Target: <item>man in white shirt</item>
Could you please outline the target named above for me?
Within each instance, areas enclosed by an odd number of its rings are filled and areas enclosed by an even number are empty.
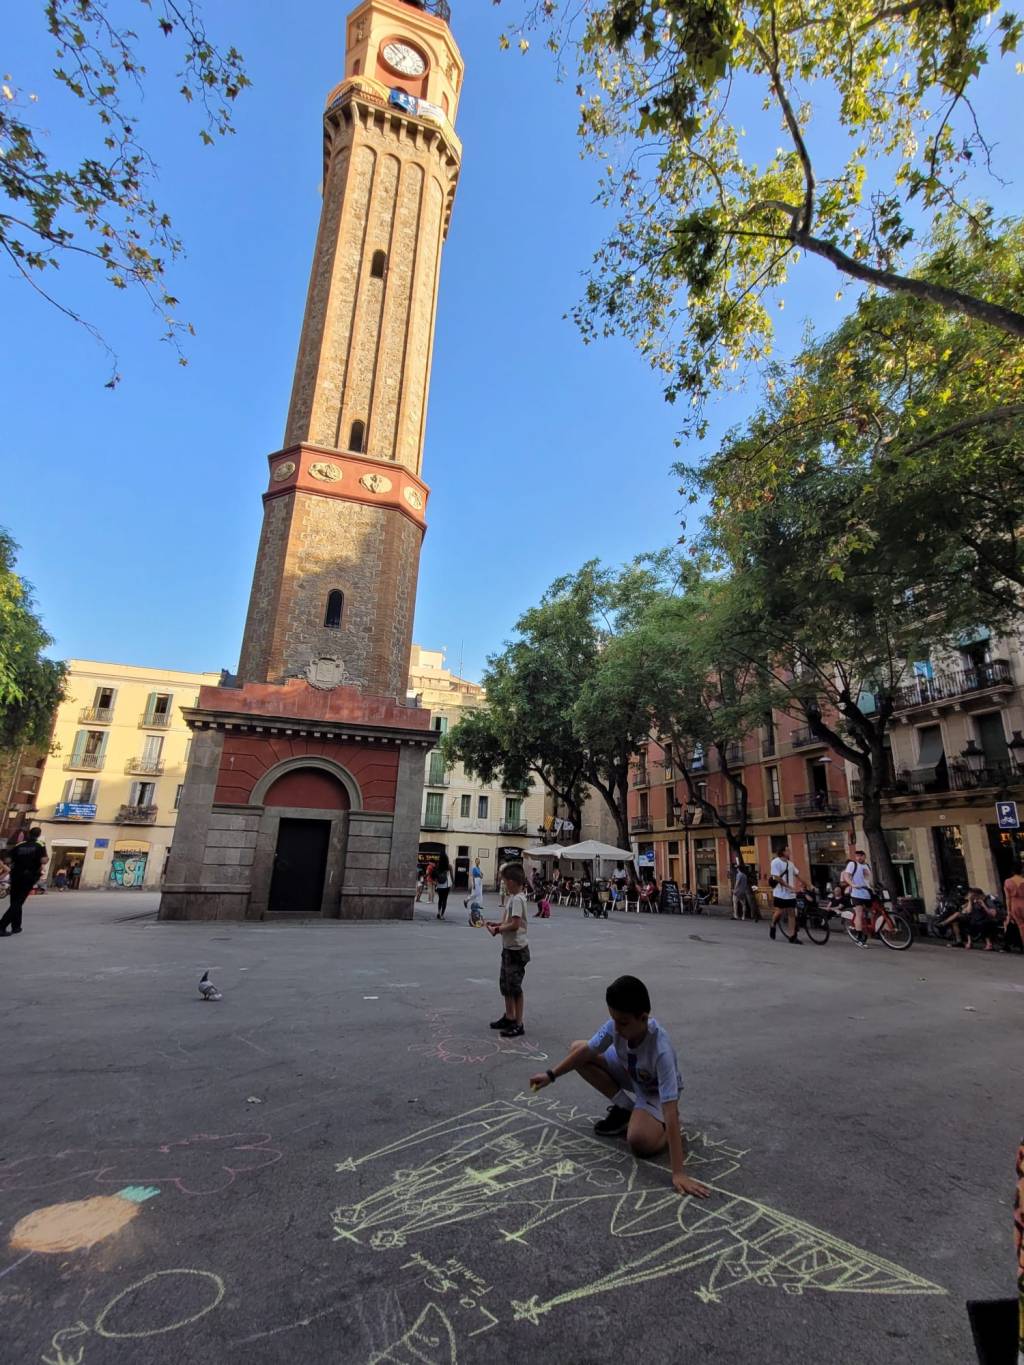
[[[846,866],[841,877],[841,884],[849,891],[854,911],[854,926],[856,933],[856,941],[860,947],[866,947],[868,943],[866,928],[869,921],[868,911],[874,895],[874,879],[872,870],[866,859],[865,850],[855,849],[852,859]]]
[[[778,924],[784,913],[787,917],[787,937],[791,943],[799,945],[803,942],[797,937],[796,916],[796,891],[805,889],[805,884],[799,875],[799,871],[790,860],[790,853],[787,845],[782,845],[771,864],[770,875],[773,892],[773,912],[770,927],[770,938],[775,939]]]

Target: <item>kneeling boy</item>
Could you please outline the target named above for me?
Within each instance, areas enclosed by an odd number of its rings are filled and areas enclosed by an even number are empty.
[[[606,1118],[595,1125],[595,1132],[604,1136],[625,1134],[633,1155],[652,1158],[669,1146],[673,1186],[681,1194],[706,1198],[711,1190],[685,1173],[685,1145],[678,1114],[678,1097],[681,1084],[676,1055],[668,1036],[651,1015],[651,1001],[645,984],[633,976],[621,976],[608,987],[606,997],[610,1018],[588,1042],[575,1041],[568,1056],[554,1067],[530,1078],[535,1091],[553,1083],[558,1077],[574,1071],[612,1102]]]

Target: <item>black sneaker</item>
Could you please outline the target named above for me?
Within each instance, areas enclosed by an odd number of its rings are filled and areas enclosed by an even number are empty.
[[[773,942],[776,939],[777,927],[775,923],[771,923],[769,930],[770,938]]]
[[[503,1038],[515,1038],[524,1036],[525,1032],[525,1028],[523,1024],[519,1023],[511,1023],[499,1034]]]
[[[790,943],[798,946],[802,946],[803,941],[798,938],[796,934],[789,938]]]
[[[490,1028],[496,1030],[511,1028],[515,1022],[502,1015],[501,1018],[490,1023]]]
[[[623,1134],[627,1129],[633,1110],[628,1108],[612,1104],[609,1108],[606,1117],[594,1124],[594,1132],[599,1135],[606,1136],[617,1136]]]
[[[854,940],[857,945],[862,948],[866,948],[868,945],[868,940],[866,932],[859,932],[854,935]]]

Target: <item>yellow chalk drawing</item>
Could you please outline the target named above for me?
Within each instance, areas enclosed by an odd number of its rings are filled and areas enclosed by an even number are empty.
[[[369,1365],[382,1365],[386,1361],[392,1365],[457,1365],[457,1348],[454,1330],[446,1314],[436,1305],[431,1302],[423,1311],[409,1330],[395,1343],[370,1357]]]
[[[51,1340],[52,1355],[42,1355],[43,1365],[82,1365],[85,1345],[65,1347],[93,1334],[101,1338],[118,1341],[139,1340],[176,1331],[194,1324],[219,1305],[225,1294],[224,1281],[213,1272],[182,1268],[153,1272],[119,1292],[99,1313],[91,1325],[82,1320],[55,1333]],[[168,1277],[179,1277],[179,1287],[196,1296],[194,1301],[168,1309]],[[145,1291],[154,1284],[153,1304],[147,1304]],[[160,1321],[169,1312],[173,1314],[167,1321]],[[131,1322],[135,1315],[138,1323]]]
[[[535,1323],[555,1308],[597,1295],[671,1276],[685,1277],[697,1299],[706,1304],[720,1303],[723,1293],[747,1285],[798,1295],[808,1292],[907,1295],[945,1294],[940,1286],[792,1216],[724,1187],[739,1169],[745,1151],[701,1133],[688,1133],[688,1168],[715,1191],[708,1203],[681,1197],[666,1187],[665,1170],[635,1160],[624,1150],[568,1126],[564,1115],[578,1116],[575,1106],[524,1094],[513,1101],[496,1101],[426,1128],[367,1156],[338,1164],[345,1175],[369,1162],[400,1158],[400,1166],[381,1189],[333,1212],[335,1235],[383,1251],[401,1247],[438,1229],[491,1220],[498,1240],[530,1247],[542,1239],[547,1226],[583,1210],[606,1218],[610,1265],[605,1273],[552,1296],[531,1295],[511,1302],[512,1319]],[[408,1154],[419,1149],[423,1164],[410,1166]],[[592,1226],[584,1234],[589,1246],[595,1245]],[[431,1287],[438,1290],[449,1277],[435,1278]]]
[[[155,1187],[126,1187],[115,1195],[94,1197],[47,1206],[23,1217],[13,1228],[9,1240],[11,1249],[44,1254],[63,1254],[86,1249],[122,1230],[136,1217],[142,1203],[160,1193]]]

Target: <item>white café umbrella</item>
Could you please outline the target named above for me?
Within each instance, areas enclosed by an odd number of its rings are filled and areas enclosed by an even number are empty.
[[[540,860],[541,859],[552,858],[557,859],[564,856],[564,849],[560,846],[556,844],[535,846],[524,850],[522,856]]]
[[[602,861],[621,861],[628,864],[634,864],[634,857],[632,851],[605,844],[595,840],[589,840],[561,849],[561,856],[567,859],[586,861],[594,861],[598,864]]]

